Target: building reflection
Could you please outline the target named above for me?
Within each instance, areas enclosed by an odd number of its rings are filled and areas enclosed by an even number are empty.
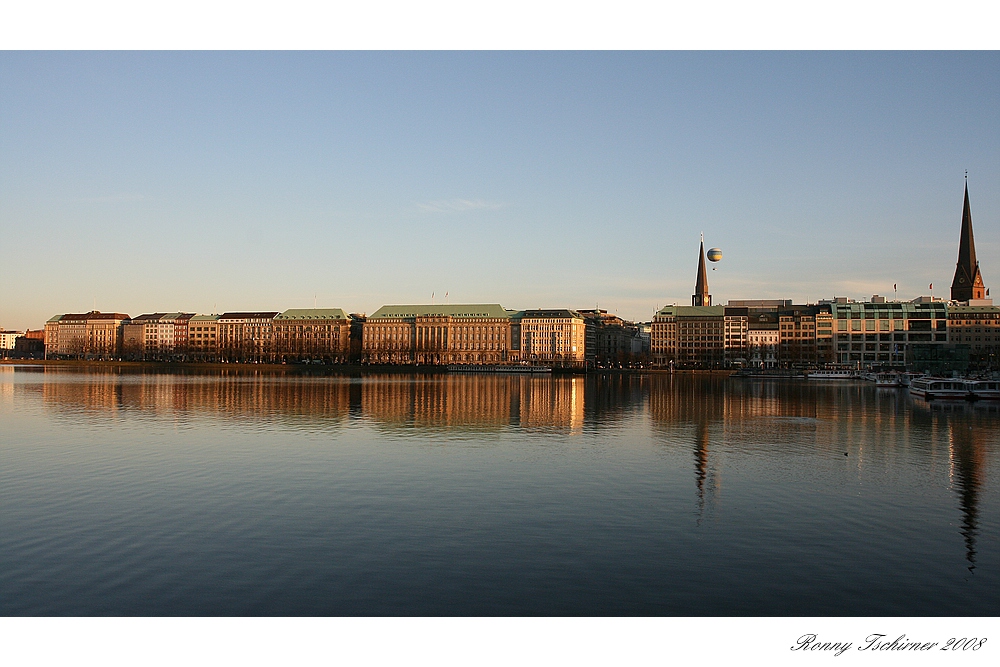
[[[249,419],[272,418],[329,423],[343,421],[348,417],[350,404],[350,381],[346,378],[331,382],[328,378],[245,373],[183,376],[154,373],[90,373],[86,374],[60,373],[60,369],[46,369],[60,374],[59,381],[47,381],[35,386],[46,406],[61,412],[73,414],[83,412],[111,418],[125,412],[136,412],[161,416],[201,416],[226,419]]]
[[[207,416],[224,419],[265,419],[328,424],[363,418],[387,426],[495,429],[513,426],[528,429],[552,430],[572,434],[582,433],[585,416],[586,379],[578,376],[467,375],[463,374],[340,376],[314,377],[295,374],[239,372],[208,375],[179,375],[155,373],[68,373],[59,369],[46,369],[58,377],[26,386],[26,391],[38,391],[45,406],[66,414],[86,413],[113,418],[126,410],[160,416]]]
[[[514,426],[530,429],[548,429],[580,434],[584,421],[585,379],[574,376],[544,377],[496,374],[484,375],[435,374],[424,376],[366,376],[362,382],[361,411],[363,416],[381,424],[414,427],[435,427],[493,429]]]

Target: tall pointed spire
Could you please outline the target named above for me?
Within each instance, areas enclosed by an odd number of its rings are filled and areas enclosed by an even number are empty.
[[[711,295],[707,292],[709,291],[705,259],[703,236],[700,245],[698,271],[696,279],[695,292],[692,298],[692,306],[711,306]]]
[[[957,301],[967,301],[971,299],[983,299],[985,294],[985,288],[976,257],[971,212],[967,181],[966,183],[961,233],[957,266],[951,289],[951,299]]]

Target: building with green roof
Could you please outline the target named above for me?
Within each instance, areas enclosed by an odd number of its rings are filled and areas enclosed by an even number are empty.
[[[421,305],[385,305],[368,317],[363,325],[362,362],[372,364],[402,364],[423,365],[446,364],[503,364],[518,361],[511,351],[511,313],[498,304],[425,304]]]

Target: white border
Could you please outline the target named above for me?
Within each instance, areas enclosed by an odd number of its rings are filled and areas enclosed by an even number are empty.
[[[55,0],[36,2],[0,0],[0,48],[10,49],[765,49],[989,49],[1000,44],[996,23],[999,5],[979,0],[956,3],[921,0],[853,0],[810,2],[784,0],[695,2],[634,0],[596,2],[592,0],[444,0],[288,1],[180,0],[141,2],[118,0]]]

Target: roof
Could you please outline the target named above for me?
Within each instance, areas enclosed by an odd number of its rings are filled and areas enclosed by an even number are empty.
[[[537,309],[535,310],[524,310],[521,317],[525,318],[583,318],[583,315],[574,310],[568,309]]]
[[[132,318],[132,323],[140,323],[146,321],[157,321],[163,317],[164,313],[152,313],[150,314],[145,314]]]
[[[129,319],[128,314],[116,313],[104,313],[97,311],[92,311],[87,313],[72,313],[55,316],[47,321],[52,322],[66,320],[75,320],[79,321],[94,320],[122,320]]]
[[[995,313],[1000,312],[1000,306],[990,305],[985,305],[981,306],[948,306],[947,310],[950,313]]]
[[[376,318],[408,318],[434,316],[438,316],[458,318],[474,318],[481,317],[506,319],[510,317],[510,313],[498,304],[432,304],[430,305],[385,305],[368,317],[369,320]]]
[[[279,313],[275,311],[265,311],[263,312],[231,312],[223,313],[218,319],[272,319],[278,315]]]
[[[195,315],[189,320],[193,322],[196,321],[202,322],[209,321],[218,321],[221,317],[218,315]]]
[[[337,308],[329,308],[327,309],[319,308],[305,309],[288,309],[273,319],[278,320],[349,320],[350,318],[343,309]]]

